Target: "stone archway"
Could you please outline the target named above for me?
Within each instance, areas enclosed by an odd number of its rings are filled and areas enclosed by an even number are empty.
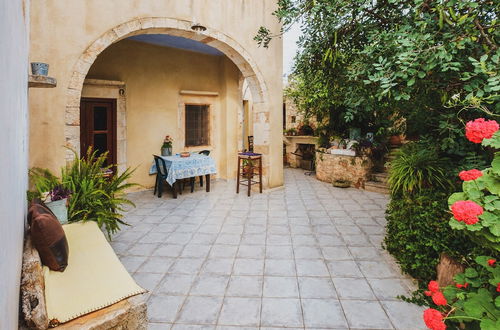
[[[67,96],[65,115],[65,137],[66,145],[78,151],[80,150],[80,101],[84,80],[90,68],[99,54],[112,44],[131,36],[142,34],[166,34],[183,37],[204,43],[219,50],[232,60],[247,81],[254,100],[253,112],[254,116],[254,132],[256,132],[254,142],[256,151],[264,154],[263,161],[265,182],[267,186],[269,159],[268,161],[270,137],[269,113],[270,109],[268,93],[263,75],[246,50],[236,41],[222,32],[207,26],[204,32],[196,32],[191,29],[193,22],[171,18],[157,17],[147,17],[145,18],[138,18],[121,24],[107,31],[91,44],[81,55],[74,66],[66,92]],[[69,150],[66,155],[66,160],[70,160],[75,156]]]

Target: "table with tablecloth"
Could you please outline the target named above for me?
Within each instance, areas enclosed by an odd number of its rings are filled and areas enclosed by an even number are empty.
[[[166,156],[161,156],[165,161],[168,173],[166,180],[172,187],[174,185],[175,181],[186,178],[216,174],[217,172],[215,161],[212,157],[197,153],[193,153],[188,157],[181,157],[180,155]],[[150,169],[150,175],[157,173],[156,165],[153,160],[153,163]]]

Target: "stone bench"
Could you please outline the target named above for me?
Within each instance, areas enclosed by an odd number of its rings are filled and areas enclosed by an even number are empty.
[[[50,326],[47,314],[45,302],[45,287],[42,264],[38,252],[32,245],[31,240],[28,234],[24,246],[21,283],[21,295],[20,299],[22,319],[20,321],[20,329],[46,329]],[[77,329],[81,330],[114,329],[147,329],[147,309],[144,294],[139,294],[123,300],[110,306],[82,316],[63,324],[57,326],[58,329]],[[68,292],[68,297],[71,297],[71,292]]]

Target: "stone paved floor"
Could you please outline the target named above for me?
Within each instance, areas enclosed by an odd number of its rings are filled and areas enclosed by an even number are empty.
[[[408,294],[411,282],[401,275],[397,267],[380,247],[384,232],[384,209],[388,198],[384,195],[352,189],[339,189],[305,175],[301,170],[285,169],[285,188],[262,194],[254,193],[250,199],[244,194],[236,195],[233,182],[213,182],[211,193],[207,194],[200,187],[192,194],[187,191],[175,201],[169,193],[158,199],[149,191],[129,194],[138,207],[127,214],[126,219],[132,226],[125,229],[116,236],[112,244],[123,263],[139,284],[150,291],[148,298],[149,329],[156,329],[266,329],[270,328],[347,329],[426,329],[421,320],[422,308],[395,299],[398,294]]]

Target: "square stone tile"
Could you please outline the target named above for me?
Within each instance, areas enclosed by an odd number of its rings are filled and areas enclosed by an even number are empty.
[[[217,274],[226,275],[230,275],[232,270],[234,259],[230,258],[219,259],[217,258],[215,259],[208,259],[203,267],[202,272],[204,273]]]
[[[147,257],[141,256],[126,256],[120,258],[121,263],[122,263],[129,273],[132,273],[136,271],[147,259]]]
[[[185,296],[152,296],[148,303],[147,314],[148,312],[148,320],[152,322],[167,322],[171,323],[175,320],[177,313],[185,299]]]
[[[301,298],[336,298],[337,296],[334,286],[330,278],[314,277],[298,277],[299,286]]]
[[[170,268],[169,272],[171,273],[186,274],[195,274],[200,270],[202,265],[204,261],[204,259],[200,258],[178,258],[174,265]]]
[[[167,272],[175,260],[174,258],[162,257],[150,257],[147,261],[142,264],[137,270],[137,272],[155,273],[159,273],[163,274]]]
[[[267,246],[266,251],[266,258],[271,259],[292,259],[293,257],[293,250],[292,246]]]
[[[263,290],[263,280],[262,276],[236,276],[232,275],[230,280],[229,285],[227,289],[226,295],[232,297],[230,296],[243,297],[261,297]]]
[[[348,248],[343,246],[334,246],[332,247],[326,246],[322,248],[323,255],[325,259],[330,260],[352,260],[353,258]]]
[[[164,275],[163,274],[147,273],[136,273],[132,275],[135,281],[136,281],[138,285],[147,290],[151,292],[155,289],[162,279]]]
[[[146,243],[138,243],[134,245],[127,251],[126,255],[145,256],[150,256],[153,252],[158,246],[158,244],[152,243],[154,244]]]
[[[427,308],[420,306],[402,301],[381,301],[382,305],[396,329],[404,329],[413,330],[426,329],[426,327],[422,317],[423,311]]]
[[[367,279],[373,289],[374,292],[378,299],[383,300],[398,300],[397,296],[403,295],[407,295],[411,292],[403,280],[395,278],[387,279],[371,279]]]
[[[327,262],[328,267],[330,271],[332,277],[363,277],[363,275],[354,261],[348,261],[342,260],[344,261],[331,261]]]
[[[299,299],[281,298],[262,298],[261,326],[270,327],[304,327],[303,323],[302,310]]]
[[[211,245],[187,244],[189,245],[186,245],[183,251],[182,252],[181,257],[186,258],[192,257],[195,258],[206,258],[211,248]]]
[[[165,241],[166,243],[173,244],[187,244],[191,239],[193,235],[190,233],[171,233]]]
[[[264,274],[267,276],[296,276],[295,264],[294,260],[282,259],[265,259],[265,267]]]
[[[216,324],[220,309],[222,304],[223,298],[221,297],[203,297],[191,296],[187,298],[187,299],[180,313],[177,323],[200,324]]]
[[[395,271],[389,264],[381,262],[373,261],[358,261],[358,265],[365,277],[370,278],[393,278],[400,277],[401,274]]]
[[[215,330],[216,328],[216,326],[212,325],[202,325],[184,324],[173,324],[171,328],[169,328],[167,329],[178,330]],[[167,328],[162,328],[162,329],[166,329]],[[149,327],[148,330],[150,330]]]
[[[294,248],[294,254],[296,259],[322,259],[323,257],[321,250],[319,248],[311,246],[297,246],[295,247]]]
[[[334,299],[302,299],[302,306],[304,313],[304,320],[306,328],[347,328],[347,323],[340,302]]]
[[[170,257],[176,257],[180,256],[181,253],[184,248],[184,245],[164,244],[162,244],[158,246],[158,247],[152,254],[153,256]]]
[[[342,235],[343,240],[345,241],[348,246],[372,246],[371,242],[368,239],[366,235],[362,234],[356,234],[352,235]]]
[[[191,290],[190,295],[215,296],[224,296],[229,278],[229,276],[212,275],[208,275],[204,274],[199,277],[195,282]]]
[[[239,245],[241,240],[241,235],[239,234],[231,234],[221,233],[218,237],[216,241],[216,244],[235,245]]]
[[[264,285],[263,296],[271,298],[299,298],[299,292],[298,285],[296,277],[270,277],[266,276],[264,279]]]
[[[372,291],[372,290],[367,281],[363,278],[333,278],[333,282],[338,294],[340,299],[357,299],[376,300],[375,296]]]
[[[238,250],[237,257],[240,258],[256,258],[260,259],[261,258],[263,259],[265,256],[265,247],[250,245],[240,245]]]
[[[233,270],[233,274],[238,275],[261,275],[263,274],[264,266],[264,259],[243,259],[237,258],[235,261]]]
[[[322,260],[296,259],[297,275],[300,276],[330,276],[330,275],[324,261]]]
[[[385,312],[378,301],[348,300],[340,300],[349,325],[351,328],[362,329],[393,329],[393,327]]]
[[[233,258],[235,257],[238,250],[238,246],[230,245],[213,245],[209,255],[209,258]]]
[[[366,261],[382,260],[382,256],[381,255],[377,250],[376,248],[372,247],[358,247],[350,246],[349,249],[351,253],[355,260],[368,260]]]
[[[147,328],[149,330],[170,330],[172,325],[169,323],[153,323],[149,322]]]
[[[194,275],[169,274],[168,274],[164,278],[161,283],[157,289],[157,292],[162,294],[177,295],[187,295],[195,279]]]
[[[260,322],[261,299],[257,298],[243,298],[229,297],[224,299],[224,301],[218,323],[220,325],[250,326],[258,326]]]

